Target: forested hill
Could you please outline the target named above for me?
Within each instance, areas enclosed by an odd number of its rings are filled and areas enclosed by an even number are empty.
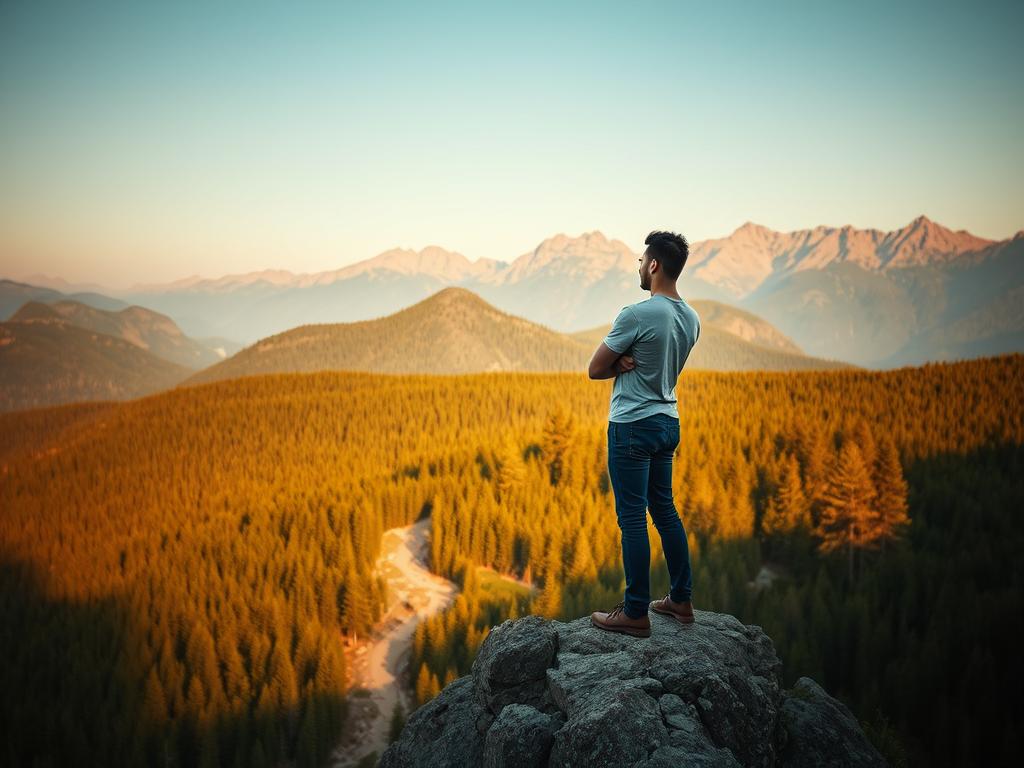
[[[371,573],[383,529],[431,516],[433,570],[456,579],[464,591],[449,611],[421,625],[413,647],[413,681],[421,702],[466,670],[493,624],[525,612],[570,619],[621,600],[620,535],[606,469],[606,420],[611,381],[589,381],[583,373],[440,376],[327,372],[257,376],[182,388],[133,401],[0,415],[0,550],[3,554],[0,602],[8,632],[3,633],[2,708],[8,763],[73,763],[83,754],[102,764],[272,764],[284,758],[321,765],[343,721],[348,664],[340,634],[362,635],[377,617],[384,583]],[[1023,356],[1014,356],[885,372],[725,373],[683,372],[678,388],[682,429],[673,485],[694,555],[694,603],[763,626],[780,651],[786,687],[805,674],[851,706],[883,753],[934,765],[993,764],[1019,753],[1021,659],[1014,644],[1022,629],[1024,490]],[[905,499],[908,524],[893,525],[886,536],[829,551],[825,544],[842,542],[844,515],[875,515],[878,497],[893,511]],[[532,582],[539,588],[528,604],[496,600],[479,578],[478,564]],[[652,591],[664,595],[666,578],[655,534]],[[756,578],[768,566],[770,587]]]
[[[385,318],[349,323],[306,325],[266,338],[188,379],[190,384],[263,373],[329,370],[346,370],[385,373],[465,373],[491,371],[558,371],[585,370],[589,357],[583,346],[561,333],[496,309],[474,293],[461,288],[446,288],[426,299]]]
[[[585,371],[594,351],[610,328],[606,326],[569,335],[498,310],[473,292],[452,286],[392,315],[379,319],[348,323],[306,325],[266,338],[225,360],[190,377],[189,384],[264,373],[352,370],[385,373],[469,373],[495,371],[521,371],[540,372]],[[707,311],[708,320],[688,366],[719,370],[793,370],[845,368],[849,365],[804,356],[796,345],[764,321],[748,313],[714,302],[699,302],[700,311]]]
[[[73,401],[123,399],[143,396],[176,385],[190,374],[191,369],[166,360],[128,340],[74,325],[49,306],[36,302],[29,302],[9,321],[0,323],[0,411],[50,406]]]

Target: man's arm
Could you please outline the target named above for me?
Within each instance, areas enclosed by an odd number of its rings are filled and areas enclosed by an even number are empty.
[[[633,358],[614,351],[603,342],[595,352],[589,365],[588,374],[590,379],[595,380],[613,378],[625,370],[631,370],[634,366]]]
[[[608,334],[595,352],[590,363],[588,372],[590,379],[608,379],[633,368],[634,364],[633,358],[625,354],[639,336],[639,322],[631,306],[624,306],[616,317]]]

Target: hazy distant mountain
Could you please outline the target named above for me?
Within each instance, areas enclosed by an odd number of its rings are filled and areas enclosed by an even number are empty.
[[[48,286],[29,284],[0,278],[0,321],[7,320],[28,301],[39,301],[50,303],[67,299],[78,301],[90,306],[110,311],[118,310],[129,306],[126,302],[109,296],[91,292],[83,292],[67,294]]]
[[[822,268],[800,270],[767,280],[741,303],[795,339],[810,355],[832,354],[869,365],[888,367],[919,363],[931,360],[950,360],[1024,350],[1024,325],[1019,314],[999,309],[1012,307],[1024,281],[1024,232],[1011,240],[998,242],[976,251],[962,253],[960,260],[936,257],[932,263],[869,269],[849,261],[835,261]]]
[[[299,275],[284,271],[264,271],[209,280],[194,277],[164,285],[137,286],[121,298],[172,316],[186,334],[195,337],[214,335],[253,341],[303,324],[355,321],[390,315],[449,286],[466,287],[500,309],[564,331],[591,327],[614,316],[625,300],[639,301],[647,296],[639,287],[637,255],[624,243],[595,231],[574,239],[561,234],[543,241],[538,247],[509,264],[491,259],[468,260],[465,256],[432,245],[419,251],[396,249],[334,271]],[[726,298],[726,294],[715,286],[702,285],[688,297]]]
[[[727,304],[710,300],[695,300],[690,303],[698,313],[703,328],[714,327],[755,345],[802,355],[803,352],[799,346],[769,323],[756,315]]]
[[[28,301],[56,301],[62,299],[64,295],[55,290],[44,287],[26,284],[5,279],[0,281],[0,320],[6,320]]]
[[[268,280],[266,276],[248,281],[241,279],[215,284],[205,281],[176,289],[154,288],[144,292],[136,291],[125,296],[134,303],[171,316],[186,334],[194,338],[214,336],[235,339],[247,344],[303,324],[362,320],[387,315],[415,303],[448,285],[444,281],[429,274],[422,275],[372,271],[324,283],[282,284]]]
[[[2,280],[0,284],[0,318],[12,319],[24,309],[27,302],[36,301],[45,303],[73,325],[124,339],[170,362],[196,369],[210,365],[237,352],[243,345],[225,338],[193,339],[186,337],[171,318],[151,310],[100,294],[93,293],[63,294],[50,288]]]
[[[14,318],[0,324],[0,411],[46,406],[84,400],[111,400],[137,397],[174,386],[190,373],[190,369],[168,362],[125,340],[77,327],[42,302],[29,302]]]
[[[71,282],[62,278],[36,273],[24,278],[22,282],[41,287],[50,288],[65,295],[80,294],[94,294],[103,295],[107,288],[97,283],[89,282]]]
[[[175,323],[169,317],[138,306],[131,306],[115,312],[100,310],[75,301],[63,300],[44,306],[73,325],[125,340],[165,360],[194,369],[199,369],[224,359],[225,355],[221,355],[184,335]],[[27,309],[31,312],[31,305],[27,305],[13,316],[12,320],[23,319]]]
[[[473,262],[462,255],[432,245],[421,250],[394,249],[337,270],[306,274],[295,274],[285,270],[271,270],[206,279],[195,276],[169,284],[137,286],[124,295],[134,303],[149,307],[172,316],[186,333],[194,337],[215,336],[241,340],[246,343],[305,324],[363,320],[388,315],[417,302],[445,287],[467,281],[490,280],[508,264],[484,258]]]
[[[218,359],[225,359],[235,354],[242,349],[245,345],[235,341],[221,337],[207,337],[195,339],[194,341],[214,353]]]
[[[1024,232],[1006,241],[992,241],[946,228],[921,216],[896,231],[824,226],[784,233],[748,222],[726,237],[692,243],[691,258],[679,281],[679,293],[690,300],[711,299],[746,308],[776,327],[809,354],[879,367],[1024,350],[1024,326],[1012,311],[1016,290],[1024,284]],[[578,237],[557,234],[509,263],[486,259],[470,260],[433,245],[419,251],[395,249],[337,270],[304,275],[278,270],[206,279],[195,277],[164,285],[138,286],[118,297],[171,316],[188,336],[234,338],[249,343],[303,324],[349,322],[389,316],[449,286],[466,287],[500,310],[567,333],[607,324],[624,304],[643,300],[648,294],[639,288],[638,255],[626,244],[593,230]]]
[[[469,278],[487,279],[508,268],[508,264],[490,259],[480,259],[475,262],[456,252],[447,251],[437,246],[428,246],[419,251],[408,249],[392,249],[376,256],[339,269],[317,273],[296,274],[286,270],[271,270],[229,275],[214,279],[193,276],[170,283],[138,285],[132,289],[137,292],[163,292],[169,289],[183,289],[213,291],[227,291],[258,284],[263,284],[293,288],[303,288],[328,285],[363,275],[376,276],[410,275],[431,277],[444,282],[455,282]]]

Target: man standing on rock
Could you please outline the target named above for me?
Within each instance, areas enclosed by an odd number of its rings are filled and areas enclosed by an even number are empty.
[[[596,611],[590,616],[594,627],[648,638],[652,631],[647,608],[689,624],[694,621],[691,599],[691,568],[686,534],[673,501],[672,476],[673,455],[681,436],[674,388],[688,356],[700,333],[700,320],[694,309],[677,294],[676,282],[688,257],[688,243],[682,235],[658,231],[648,234],[639,270],[641,289],[652,293],[647,300],[623,307],[589,365],[590,379],[614,378],[608,426],[608,470],[615,497],[616,514],[621,531],[626,588],[625,599],[608,612]],[[649,586],[650,552],[646,515],[648,506],[661,539],[671,581],[670,594],[650,603]]]

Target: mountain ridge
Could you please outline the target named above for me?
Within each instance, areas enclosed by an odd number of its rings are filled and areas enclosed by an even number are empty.
[[[498,310],[471,291],[458,287],[448,287],[391,315],[347,323],[316,323],[303,325],[258,341],[226,360],[197,373],[183,383],[187,385],[243,375],[284,372],[309,372],[321,370],[350,370],[396,373],[467,373],[516,370],[537,371],[579,369],[580,347],[576,342],[547,327]]]
[[[455,280],[480,275],[501,276],[502,281],[526,277],[558,255],[567,256],[565,249],[590,249],[601,254],[612,252],[635,258],[639,255],[621,240],[609,238],[598,228],[574,237],[561,232],[546,238],[533,248],[508,262],[485,257],[472,260],[460,253],[432,244],[421,249],[393,248],[338,268],[306,273],[270,269],[226,274],[219,277],[201,277],[197,275],[166,283],[136,284],[123,291],[107,290],[113,294],[174,288],[222,287],[260,282],[298,287],[327,284],[336,280],[375,270],[391,271],[402,274],[446,274]],[[833,258],[882,267],[920,265],[920,258],[937,258],[974,253],[992,245],[1024,236],[1024,229],[1001,241],[976,236],[963,229],[953,231],[922,214],[895,230],[824,225],[788,231],[776,230],[748,219],[727,236],[691,242],[687,269],[691,270],[716,256],[721,243],[730,242],[736,247],[746,247],[759,241],[795,241],[805,248],[817,238],[824,241],[817,244],[833,253]],[[864,247],[869,242],[883,250],[878,254],[847,253],[852,246]],[[820,258],[809,261],[805,268],[824,264]]]
[[[823,268],[831,264],[849,262],[868,270],[876,271],[934,264],[945,265],[980,252],[999,242],[977,237],[964,230],[955,232],[920,215],[898,230],[858,229],[848,225],[837,227],[820,225],[813,228],[780,232],[749,221],[724,238],[702,241],[693,245],[688,266],[695,276],[725,287],[738,298],[746,297],[771,277],[777,278],[780,273]]]
[[[169,316],[133,304],[118,310],[103,310],[69,298],[45,303],[37,300],[29,300],[9,318],[9,322],[50,322],[61,320],[80,328],[124,340],[169,362],[195,370],[208,366],[222,359],[215,351],[186,336]]]
[[[0,322],[0,411],[43,407],[90,400],[114,400],[138,397],[171,388],[187,377],[193,370],[165,360],[127,340],[76,326],[43,302],[28,302],[19,318]]]
[[[1024,229],[1008,240],[994,241],[947,228],[922,215],[892,231],[825,226],[780,233],[748,220],[724,238],[692,243],[691,257],[679,280],[679,292],[688,299],[721,301],[764,318],[810,356],[841,359],[854,365],[887,368],[1024,350],[1024,319],[998,317],[998,307],[1013,306],[1015,290],[1024,284]],[[394,249],[337,270],[296,276],[288,271],[267,271],[209,279],[187,279],[177,288],[123,295],[127,300],[173,317],[186,334],[194,338],[220,337],[246,345],[302,325],[358,321],[397,312],[452,284],[470,289],[501,310],[569,334],[602,325],[626,303],[639,300],[638,256],[628,245],[593,229],[573,238],[561,231],[509,263],[483,258],[471,263],[464,255],[432,245],[420,250]],[[21,303],[31,287],[18,288],[7,281],[0,292],[0,302]],[[956,326],[956,344],[944,339],[944,330]]]
[[[472,291],[456,286],[444,288],[423,300],[387,316],[348,323],[310,323],[257,341],[232,357],[191,376],[184,385],[254,374],[332,370],[355,370],[382,373],[473,373],[493,371],[584,372],[595,349],[607,333],[607,327],[598,327],[570,335],[498,309]],[[759,318],[722,307],[717,310],[742,327],[733,335],[717,326],[714,316],[702,332],[705,343],[698,342],[686,367],[701,369],[700,359],[706,355],[715,370],[753,369],[778,370],[841,368],[846,365],[804,356],[790,340]],[[744,339],[741,334],[767,342],[762,345]],[[740,362],[730,363],[730,353]]]

